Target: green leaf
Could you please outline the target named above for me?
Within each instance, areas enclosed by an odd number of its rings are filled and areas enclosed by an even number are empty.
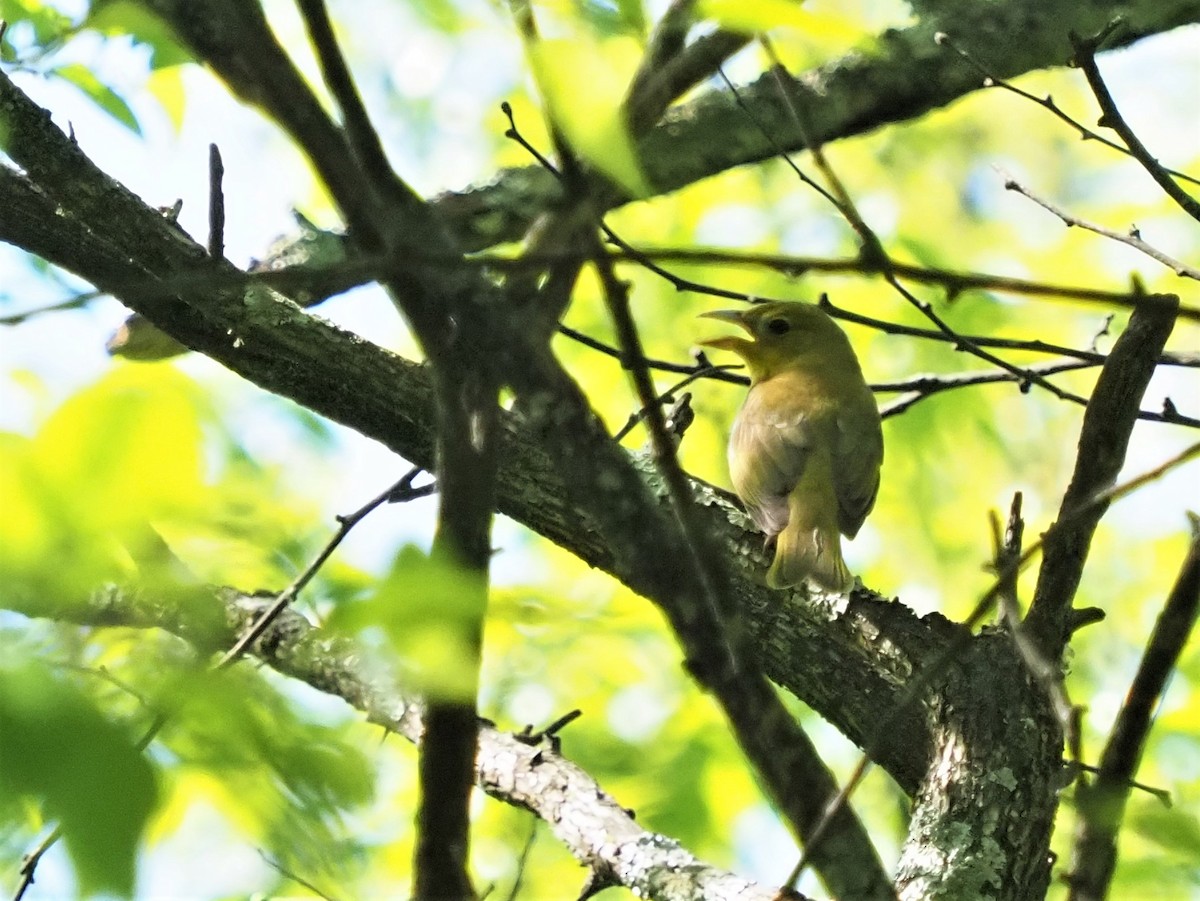
[[[126,0],[97,0],[92,6],[82,26],[110,37],[129,36],[138,44],[148,47],[151,51],[150,66],[155,70],[193,61],[194,57],[178,39],[165,21],[147,9],[144,4]]]
[[[700,0],[695,7],[698,17],[711,20],[728,30],[749,34],[759,33],[782,27],[797,29],[814,38],[851,42],[857,41],[869,33],[845,16],[824,12],[812,12],[802,9],[798,0]]]
[[[486,607],[486,587],[481,575],[468,571],[450,561],[427,555],[415,547],[405,546],[398,554],[389,573],[379,584],[373,596],[339,607],[329,625],[347,629],[382,630],[392,654],[400,660],[408,682],[428,695],[455,698],[473,696],[476,689],[476,630]]]
[[[157,804],[158,790],[154,771],[128,732],[105,719],[89,699],[43,664],[31,661],[0,670],[0,772],[0,795],[36,799],[48,819],[58,822],[83,895],[105,892],[128,896],[133,893],[137,849],[148,819]]]
[[[170,679],[164,679],[160,663],[155,672],[149,660],[134,681],[155,697],[157,705],[174,712],[159,740],[178,764],[171,774],[203,789],[197,797],[171,799],[186,806],[201,800],[218,808],[231,826],[255,844],[265,845],[274,857],[314,874],[345,878],[350,862],[338,850],[346,841],[343,815],[371,799],[375,785],[373,765],[356,744],[360,739],[343,724],[327,726],[301,721],[298,709],[262,673],[246,665],[219,672],[199,668],[174,670]]]
[[[71,19],[53,6],[34,0],[0,0],[0,20],[6,21],[11,27],[23,23],[28,23],[32,30],[35,44],[40,51],[46,51],[60,44],[72,27]],[[6,50],[5,60],[12,58]]]
[[[131,108],[123,98],[97,78],[91,70],[80,64],[70,64],[50,69],[46,74],[58,77],[74,85],[92,100],[97,106],[136,134],[141,135],[141,127]]]
[[[574,151],[632,196],[641,197],[651,193],[623,115],[623,100],[627,84],[637,62],[638,47],[632,40],[618,38],[596,41],[580,38],[544,40],[531,44],[529,51],[533,72],[549,110],[550,119],[560,130]]]
[[[147,587],[159,577],[161,589],[172,583],[173,559],[159,534],[162,524],[199,515],[209,501],[205,481],[199,404],[194,384],[169,366],[122,366],[62,404],[31,439],[0,434],[0,492],[6,514],[0,518],[0,580],[12,598],[20,598],[25,607],[50,615],[59,605],[77,603],[102,583],[137,578]]]
[[[1193,814],[1179,808],[1167,808],[1156,800],[1137,799],[1130,805],[1128,825],[1142,836],[1168,850],[1176,852],[1187,859],[1200,860],[1200,820]]]
[[[204,485],[198,386],[170,366],[127,365],[114,369],[106,377],[67,400],[45,423],[35,439],[39,468],[54,483],[69,491],[79,507],[88,511],[97,523],[118,526],[139,522],[180,509],[192,508],[203,500]]]

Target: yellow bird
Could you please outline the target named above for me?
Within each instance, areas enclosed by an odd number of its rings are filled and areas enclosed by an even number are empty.
[[[747,363],[751,381],[749,393],[735,420],[727,451],[732,484],[754,522],[775,545],[775,556],[766,578],[773,589],[797,585],[807,577],[825,589],[846,593],[854,583],[842,557],[839,532],[853,539],[873,507],[879,484],[883,446],[880,414],[847,336],[827,314],[812,304],[772,302],[740,310],[715,311],[700,315],[737,324],[751,337],[727,336],[699,342],[703,345],[735,352]]]

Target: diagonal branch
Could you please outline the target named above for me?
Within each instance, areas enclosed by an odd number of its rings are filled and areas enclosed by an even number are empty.
[[[1083,72],[1101,108],[1102,114],[1100,124],[1115,131],[1124,143],[1131,154],[1170,198],[1193,219],[1200,221],[1200,202],[1185,191],[1149,151],[1121,114],[1097,66],[1096,54],[1100,47],[1111,35],[1118,22],[1114,19],[1094,37],[1089,39],[1079,38],[1077,29],[1071,37],[1074,54],[1074,62]]]
[[[1070,882],[1072,899],[1103,898],[1107,896],[1117,857],[1117,837],[1126,804],[1157,706],[1200,614],[1200,523],[1193,521],[1191,542],[1179,574],[1154,627],[1128,694],[1103,753],[1095,783],[1079,780],[1077,791],[1080,820],[1073,849]]]
[[[1068,618],[1093,534],[1108,505],[1090,503],[1093,497],[1113,485],[1124,463],[1125,453],[1143,394],[1174,325],[1178,299],[1167,295],[1147,296],[1131,316],[1128,326],[1115,343],[1103,368],[1084,413],[1074,472],[1060,506],[1058,520],[1071,519],[1067,527],[1048,531],[1034,595],[1025,624],[1048,658],[1056,660],[1069,636]],[[1075,515],[1075,511],[1091,504],[1085,515]]]

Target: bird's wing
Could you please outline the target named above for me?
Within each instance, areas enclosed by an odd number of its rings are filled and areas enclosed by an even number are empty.
[[[836,417],[836,435],[834,443],[833,473],[839,510],[839,529],[851,539],[856,535],[874,504],[879,485],[883,451],[883,445],[880,421],[872,394],[867,390],[861,398],[839,407]]]
[[[765,392],[752,391],[735,423],[730,444],[730,471],[735,489],[758,526],[769,535],[776,535],[786,526],[788,519],[788,495],[800,480],[811,451],[812,437],[809,420],[804,411],[793,406],[789,408],[768,404]]]

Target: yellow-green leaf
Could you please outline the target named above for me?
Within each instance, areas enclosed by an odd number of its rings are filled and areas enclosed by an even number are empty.
[[[0,671],[0,795],[37,799],[48,818],[59,823],[83,895],[105,892],[128,896],[133,894],[136,854],[148,818],[157,803],[158,789],[153,770],[128,733],[105,718],[87,697],[59,678],[48,667],[32,662]]]
[[[848,17],[832,13],[805,10],[797,0],[700,0],[695,7],[699,18],[712,20],[727,30],[751,34],[764,32],[777,28],[794,28],[816,38],[848,42],[856,41],[866,34],[863,28],[854,24]]]
[[[80,64],[69,64],[49,70],[48,74],[57,76],[70,83],[87,95],[98,107],[136,134],[141,135],[141,127],[132,109],[125,100],[111,88],[99,80],[91,70]]]
[[[476,688],[477,628],[486,608],[486,586],[482,576],[437,556],[429,556],[409,545],[399,552],[388,575],[381,581],[373,595],[361,601],[340,606],[330,622],[340,628],[364,630],[382,629],[392,652],[400,661],[407,681],[419,687],[426,695],[445,697],[473,696]]]
[[[637,60],[637,43],[625,38],[598,40],[575,38],[537,41],[529,49],[533,71],[551,118],[572,148],[590,165],[611,179],[632,196],[645,196],[651,193],[623,114],[622,103],[628,82]]]

